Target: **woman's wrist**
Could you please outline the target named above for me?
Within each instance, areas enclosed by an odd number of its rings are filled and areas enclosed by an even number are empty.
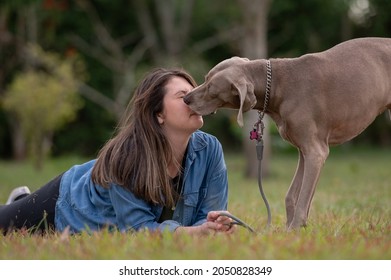
[[[174,232],[176,234],[182,234],[184,233],[192,235],[196,235],[202,233],[201,229],[200,231],[200,226],[180,226],[176,228]]]

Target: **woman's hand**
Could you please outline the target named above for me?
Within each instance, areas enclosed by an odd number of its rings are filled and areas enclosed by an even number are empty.
[[[231,223],[233,222],[231,218],[224,216],[220,216],[220,213],[230,213],[226,211],[210,211],[207,216],[207,221],[201,225],[197,226],[183,227],[178,227],[175,232],[178,233],[184,232],[188,233],[192,235],[204,235],[220,233],[227,234],[232,234],[236,229],[236,225]]]

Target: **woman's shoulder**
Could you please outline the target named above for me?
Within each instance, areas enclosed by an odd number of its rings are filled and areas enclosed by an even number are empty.
[[[71,190],[79,189],[85,191],[87,190],[86,185],[92,184],[91,177],[91,173],[95,160],[92,160],[87,162],[73,166],[63,173],[60,186],[60,191],[62,199],[70,199],[71,195],[73,200],[75,195],[81,195],[79,191],[72,193],[71,194]]]
[[[201,130],[198,130],[193,133],[193,137],[198,140],[202,140],[208,142],[219,142],[217,138],[213,135],[208,133]]]
[[[71,167],[70,170],[76,171],[77,172],[81,172],[83,173],[91,169],[94,165],[96,161],[96,159],[92,159],[94,160],[90,160],[81,164],[78,164]]]
[[[203,149],[204,148],[208,146],[215,147],[220,147],[221,145],[218,139],[213,135],[203,131],[199,130],[198,130],[192,134],[192,146],[193,144],[195,150]]]
[[[81,164],[74,165],[63,174],[63,178],[62,181],[71,180],[76,180],[76,178],[82,178],[86,176],[88,173],[89,175],[94,165],[96,160],[94,159]]]

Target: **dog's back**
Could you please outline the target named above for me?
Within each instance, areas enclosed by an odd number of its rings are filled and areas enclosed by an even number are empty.
[[[279,86],[288,92],[275,94],[290,95],[294,92],[295,98],[302,101],[297,106],[302,106],[301,110],[306,112],[307,117],[319,123],[325,122],[324,126],[334,127],[330,133],[330,144],[339,144],[349,140],[360,133],[380,114],[388,109],[389,114],[391,119],[391,39],[385,38],[358,38],[341,43],[332,48],[322,52],[308,54],[292,59],[277,59],[271,61],[275,66],[274,76],[278,80]],[[289,68],[290,76],[278,77],[279,68]],[[332,115],[326,112],[333,112]]]

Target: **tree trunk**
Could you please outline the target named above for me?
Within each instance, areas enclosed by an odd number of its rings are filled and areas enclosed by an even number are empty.
[[[270,5],[272,0],[238,0],[242,9],[243,17],[243,25],[244,35],[241,41],[241,52],[243,56],[252,59],[267,58],[267,19]],[[243,148],[246,159],[245,176],[251,178],[257,178],[258,174],[258,161],[256,153],[256,141],[249,141],[249,133],[258,119],[258,114],[256,110],[252,110],[244,114],[243,143]],[[268,126],[269,120],[267,116],[264,119],[265,128],[263,137],[264,143],[264,148],[262,164],[262,175],[266,177],[269,172],[269,163],[271,152],[270,135],[268,131]]]
[[[27,156],[27,151],[25,137],[24,137],[22,129],[20,127],[20,123],[16,121],[12,120],[10,120],[10,125],[12,136],[12,151],[13,159],[20,161],[25,160]]]

